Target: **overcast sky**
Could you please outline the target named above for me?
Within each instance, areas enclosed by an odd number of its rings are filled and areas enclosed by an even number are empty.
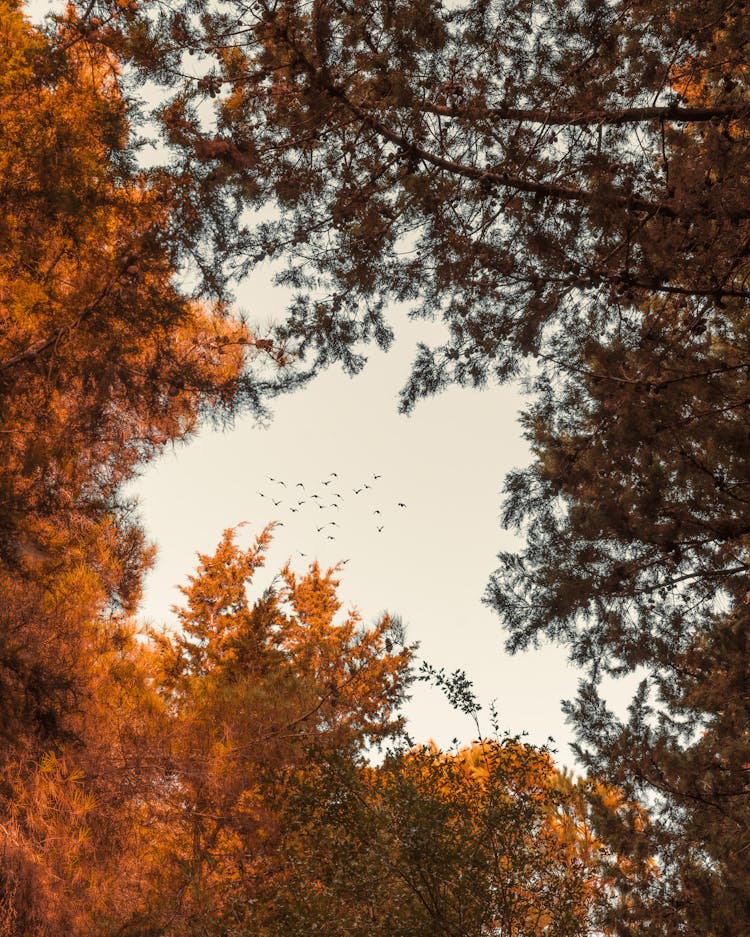
[[[552,735],[564,762],[572,762],[566,746],[570,736],[560,711],[560,700],[573,695],[578,677],[561,649],[548,647],[511,657],[505,653],[498,618],[480,602],[498,551],[518,542],[499,525],[503,476],[529,460],[516,418],[524,401],[515,387],[492,388],[482,392],[454,389],[420,403],[409,418],[397,413],[397,394],[407,375],[416,341],[435,330],[431,323],[411,322],[403,320],[395,347],[386,355],[373,350],[364,373],[352,379],[332,369],[301,391],[275,401],[272,423],[266,429],[242,418],[231,431],[203,431],[192,443],[168,453],[145,472],[135,487],[147,531],[160,548],[156,568],[147,579],[143,615],[155,623],[172,623],[171,605],[181,600],[176,588],[196,566],[196,552],[211,553],[224,529],[245,522],[238,537],[245,544],[269,522],[280,521],[264,575],[258,579],[259,591],[288,560],[301,572],[314,557],[325,567],[346,559],[339,592],[346,608],[355,605],[367,623],[386,609],[402,617],[409,641],[419,641],[419,654],[437,668],[465,669],[485,706],[481,726],[489,732],[488,704],[495,699],[502,727],[542,744]],[[467,743],[476,733],[468,717],[453,712],[438,689],[417,686],[407,710],[414,739],[449,745],[454,737]],[[238,299],[252,319],[266,321],[281,310],[283,298],[269,286],[269,271],[260,271]]]

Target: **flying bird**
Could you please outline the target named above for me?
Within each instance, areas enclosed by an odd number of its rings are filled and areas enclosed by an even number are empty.
[[[384,528],[384,526],[377,526],[377,531],[381,533]]]
[[[341,499],[342,499],[342,495],[339,493],[334,493],[334,497]]]
[[[282,480],[278,480],[278,482],[276,482],[286,488],[286,483]]]
[[[290,511],[295,513],[298,512],[298,508],[290,508]]]
[[[327,486],[331,484],[332,482],[333,481],[329,479],[329,480],[324,481],[321,483],[325,486]]]
[[[327,539],[331,540],[335,540],[337,538],[333,537],[335,536],[329,535],[328,534]]]
[[[378,509],[377,509],[372,513],[380,515],[381,513],[382,512]]]
[[[377,480],[381,478],[383,476],[375,474],[373,476],[374,480]]]
[[[319,497],[319,495],[318,494],[314,494],[310,496],[312,497],[310,498],[318,499]]]
[[[355,494],[359,494],[362,490],[362,488],[358,488],[360,489],[353,489],[353,490]]]
[[[338,478],[338,474],[335,472],[331,472],[331,477],[335,477]]]
[[[304,489],[304,484],[300,482],[298,483],[296,483],[295,487],[300,487]]]
[[[272,498],[273,499],[271,499],[274,506],[276,506],[280,505],[281,501],[282,500],[276,500]]]
[[[397,506],[404,508],[406,507],[406,504],[402,502],[399,502]]]

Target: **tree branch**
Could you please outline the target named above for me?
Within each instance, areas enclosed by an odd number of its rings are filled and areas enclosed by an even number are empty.
[[[450,118],[477,120],[484,118],[496,121],[539,123],[554,126],[620,126],[624,124],[666,120],[681,123],[696,122],[708,122],[714,120],[741,120],[750,116],[750,105],[746,104],[707,108],[668,105],[661,107],[637,107],[607,110],[595,110],[577,112],[551,111],[544,108],[480,107],[466,107],[425,103],[420,106],[423,111]]]

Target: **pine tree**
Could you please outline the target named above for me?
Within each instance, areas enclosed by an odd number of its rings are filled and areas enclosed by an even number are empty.
[[[749,205],[746,196],[748,149],[744,46],[750,26],[744,8],[722,0],[670,3],[606,3],[599,0],[479,0],[456,7],[433,0],[329,0],[307,4],[287,0],[216,9],[209,3],[194,0],[169,7],[96,4],[102,42],[114,43],[138,70],[173,90],[160,112],[164,136],[178,164],[200,187],[208,230],[211,204],[231,210],[234,197],[253,210],[272,205],[262,222],[228,239],[225,228],[215,228],[215,259],[228,251],[245,269],[265,257],[289,261],[280,279],[298,294],[277,334],[301,373],[340,359],[351,371],[362,366],[361,341],[372,339],[387,347],[392,336],[384,305],[394,299],[410,300],[422,316],[443,316],[448,337],[439,349],[422,348],[402,401],[404,408],[452,380],[471,385],[516,374],[520,355],[551,352],[554,336],[594,311],[607,324],[651,296],[718,308],[729,299],[747,300]],[[201,62],[195,79],[187,78],[186,51]],[[215,123],[198,120],[209,106]]]
[[[202,418],[229,419],[237,406],[252,405],[255,385],[242,368],[257,351],[248,329],[219,305],[200,304],[180,289],[181,253],[169,237],[175,214],[169,180],[137,168],[131,123],[132,103],[122,89],[119,63],[113,53],[72,35],[64,19],[47,34],[29,24],[17,2],[0,2],[0,181],[4,210],[0,226],[0,695],[2,699],[0,786],[0,924],[8,934],[33,933],[49,937],[86,931],[83,920],[115,897],[105,882],[115,863],[105,844],[124,843],[130,826],[123,817],[140,795],[129,771],[129,733],[108,708],[119,695],[135,713],[138,691],[149,697],[142,673],[134,683],[132,699],[122,688],[123,653],[139,675],[142,669],[128,619],[140,596],[141,579],[154,555],[123,486],[147,459],[190,434]],[[120,899],[126,906],[133,881],[123,874]],[[93,828],[88,804],[91,796],[102,805]]]
[[[16,3],[0,3],[0,178],[5,212],[0,230],[0,423],[0,639],[0,681],[5,688],[9,715],[40,695],[48,699],[39,706],[54,715],[46,684],[59,684],[62,696],[71,684],[65,659],[80,654],[61,645],[62,629],[40,624],[52,617],[40,610],[82,566],[98,573],[99,607],[103,614],[132,611],[139,597],[141,576],[153,557],[131,503],[121,489],[147,459],[191,434],[201,418],[230,419],[236,407],[256,403],[254,382],[243,370],[248,358],[259,353],[247,328],[223,308],[198,304],[179,290],[180,248],[170,243],[175,204],[166,180],[136,168],[130,123],[131,107],[120,85],[119,65],[112,53],[72,37],[65,23],[50,37],[27,24]],[[60,660],[59,673],[50,674],[55,656]]]
[[[158,831],[151,874],[155,885],[137,910],[132,927],[158,927],[164,935],[217,934],[234,919],[234,908],[257,900],[261,886],[282,876],[278,851],[284,834],[287,789],[298,779],[312,776],[333,753],[345,758],[359,757],[366,747],[395,735],[403,725],[399,709],[407,689],[412,648],[393,644],[394,624],[388,615],[369,627],[363,626],[355,610],[339,616],[337,568],[324,572],[314,563],[301,578],[285,568],[271,586],[252,595],[253,578],[263,564],[271,533],[266,529],[247,550],[238,546],[230,529],[212,555],[199,555],[199,567],[183,591],[187,604],[176,610],[181,627],[179,633],[155,635],[161,665],[157,683],[170,716],[168,757],[153,807],[153,828]]]

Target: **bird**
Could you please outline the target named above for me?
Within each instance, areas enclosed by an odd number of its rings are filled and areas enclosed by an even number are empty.
[[[331,526],[338,526],[337,522],[333,521],[331,521],[327,523]]]
[[[362,490],[362,488],[358,488],[360,489],[353,489],[353,490],[355,494],[359,494]]]
[[[265,497],[265,494],[261,492],[258,492],[258,495],[261,497]]]
[[[328,534],[327,539],[331,540],[335,540],[335,537],[331,535],[329,535]]]
[[[374,480],[377,480],[381,478],[383,476],[375,474],[373,476]]]
[[[383,532],[381,531],[385,528],[382,526],[377,526],[377,531],[379,532]]]
[[[406,504],[402,502],[398,502],[398,504],[397,506],[404,508],[406,507]]]
[[[331,472],[331,477],[335,477],[338,478],[338,474],[335,472]]]
[[[384,641],[384,645],[386,652],[390,654],[393,649],[393,643],[390,637],[386,636]]]
[[[295,487],[300,487],[304,489],[304,484],[300,482],[298,483],[296,483]]]
[[[276,500],[272,498],[273,499],[271,499],[274,506],[276,506],[280,505],[281,501],[282,500]]]
[[[319,499],[319,495],[318,494],[314,494],[310,496],[312,497],[310,498]]]
[[[331,503],[333,504],[328,505],[328,507],[332,508],[339,509],[340,506],[336,503]]]
[[[282,480],[278,480],[278,482],[276,482],[286,488],[286,483]]]
[[[381,513],[382,512],[378,509],[377,509],[372,513],[380,515]]]
[[[290,511],[295,513],[298,512],[298,508],[290,508]]]
[[[363,484],[363,488],[368,489],[370,489],[371,486],[365,483]]]
[[[321,483],[325,486],[327,486],[331,484],[332,482],[333,481],[329,479],[329,480],[324,481]]]
[[[269,480],[273,482],[277,481],[272,477],[270,476],[267,476],[268,480]]]
[[[303,505],[307,502],[303,500],[298,502],[298,507]]]

